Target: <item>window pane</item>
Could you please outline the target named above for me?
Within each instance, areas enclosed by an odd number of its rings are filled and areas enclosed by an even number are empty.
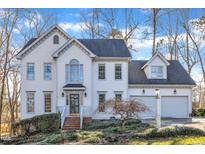
[[[44,96],[45,110],[45,112],[51,112],[51,93],[45,93]]]
[[[152,77],[163,77],[163,66],[151,66],[151,71]]]
[[[115,94],[115,101],[121,101],[122,97],[122,95],[120,94]]]
[[[66,65],[66,81],[69,82],[83,82],[83,64],[81,64],[77,61],[79,60],[74,59],[72,60],[71,60],[69,65]]]
[[[121,64],[116,64],[115,67],[115,79],[121,79]]]
[[[27,112],[34,112],[34,92],[27,92]]]
[[[105,94],[99,94],[99,112],[104,112],[105,110]]]
[[[51,64],[49,63],[45,63],[44,66],[44,80],[51,80],[52,76],[52,71]]]
[[[55,44],[59,44],[59,36],[55,35],[53,38],[53,43]]]
[[[72,64],[71,67],[71,77],[70,75],[71,82],[75,82],[79,81],[79,65]]]
[[[34,80],[34,63],[28,63],[27,66],[27,79],[30,80]]]
[[[80,74],[79,72],[80,76],[80,80],[82,83],[83,79],[83,66],[84,65],[80,64]]]
[[[100,79],[105,79],[105,65],[103,64],[99,64],[99,70],[98,74],[99,72],[98,77]]]
[[[66,81],[67,82],[71,81],[70,80],[69,78],[70,72],[70,65],[66,64],[65,68],[65,72],[66,76],[65,75]]]

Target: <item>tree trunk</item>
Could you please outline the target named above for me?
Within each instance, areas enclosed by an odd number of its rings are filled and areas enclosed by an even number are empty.
[[[157,14],[157,11],[155,7],[153,10],[153,43],[152,54],[153,56],[156,51],[156,30],[157,18],[156,20],[157,16],[156,18]]]

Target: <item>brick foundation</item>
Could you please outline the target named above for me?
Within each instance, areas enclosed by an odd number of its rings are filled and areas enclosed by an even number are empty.
[[[88,124],[92,123],[92,117],[85,117],[84,116],[83,121],[84,124]]]

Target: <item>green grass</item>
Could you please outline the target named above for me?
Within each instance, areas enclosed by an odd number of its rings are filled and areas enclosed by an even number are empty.
[[[149,140],[141,139],[131,139],[128,144],[133,145],[205,145],[205,137],[182,137],[176,138],[175,136],[175,138],[159,139],[161,138],[157,139],[147,139]]]

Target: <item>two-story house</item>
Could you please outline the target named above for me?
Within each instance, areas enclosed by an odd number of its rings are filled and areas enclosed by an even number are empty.
[[[99,119],[107,119],[111,116],[102,111],[98,108],[100,102],[112,98],[127,100],[134,98],[145,104],[150,110],[140,115],[143,118],[155,118],[156,110],[155,88],[160,89],[161,102],[162,106],[161,109],[162,117],[183,118],[188,118],[192,110],[192,87],[196,84],[177,60],[168,61],[160,52],[155,53],[149,60],[132,60],[130,53],[124,41],[120,39],[77,39],[70,36],[57,25],[55,25],[38,38],[32,38],[22,49],[18,54],[18,58],[21,62],[21,119],[28,118],[37,115],[49,113],[61,112],[62,125],[67,117],[77,117],[80,119],[86,118]]]

